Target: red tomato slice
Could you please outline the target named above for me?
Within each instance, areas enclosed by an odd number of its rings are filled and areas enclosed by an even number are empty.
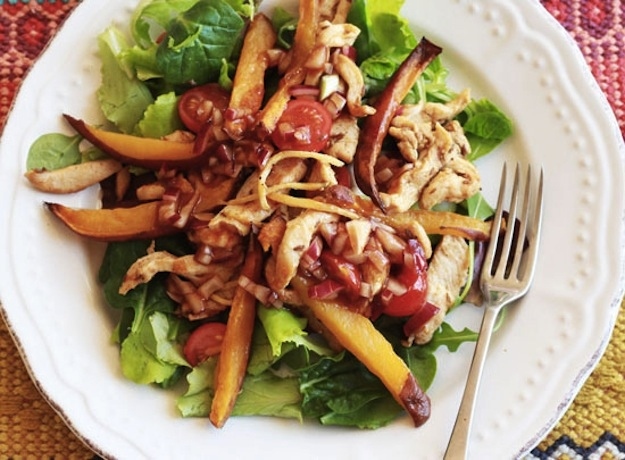
[[[191,366],[195,366],[210,357],[220,353],[223,340],[226,329],[226,324],[218,322],[209,322],[200,326],[192,332],[183,348],[184,357]]]
[[[228,108],[230,96],[229,93],[218,84],[214,83],[209,84],[193,87],[182,94],[178,103],[178,113],[183,124],[190,130],[196,133],[200,131],[203,125],[211,119],[213,106],[223,112]]]
[[[394,296],[388,303],[383,311],[385,315],[400,317],[413,315],[414,314],[421,309],[425,301],[425,294],[424,290],[418,289],[409,289],[405,294],[398,296]]]
[[[328,144],[332,123],[332,117],[328,110],[320,103],[314,100],[306,99],[293,99],[288,104],[271,136],[274,143],[280,150],[291,150],[320,151]]]

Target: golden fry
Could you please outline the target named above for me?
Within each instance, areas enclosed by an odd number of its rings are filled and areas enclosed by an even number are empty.
[[[149,202],[128,208],[102,209],[80,209],[68,207],[57,203],[46,203],[49,210],[69,228],[79,235],[101,241],[123,241],[139,239],[155,238],[181,231],[172,226],[164,225],[159,222],[158,217],[160,202]]]
[[[345,349],[349,351],[375,375],[379,378],[395,399],[408,412],[416,426],[420,426],[430,417],[430,400],[420,387],[406,364],[395,352],[392,346],[368,318],[335,302],[313,299],[308,296],[306,281],[302,278],[296,277],[292,282],[300,297],[318,320],[323,324]]]
[[[66,114],[65,118],[74,129],[87,140],[110,156],[123,163],[144,167],[150,169],[157,170],[164,166],[172,168],[184,169],[196,166],[205,159],[205,155],[199,155],[194,152],[194,142],[179,142],[135,136],[121,133],[102,130]]]
[[[450,235],[457,236],[471,240],[480,241],[488,240],[490,236],[491,222],[487,222],[467,216],[451,212],[424,210],[414,210],[390,215],[384,217],[385,221],[390,225],[394,227],[402,226],[402,223],[415,220],[422,226],[427,234]]]
[[[303,82],[306,75],[306,69],[302,66],[315,46],[320,14],[319,0],[302,0],[299,6],[299,22],[295,33],[294,42],[291,51],[291,61],[287,70],[281,81],[280,86],[267,103],[260,115],[259,122],[260,126],[265,132],[270,133],[274,130],[291,97],[290,92],[293,87]]]
[[[238,138],[248,129],[247,122],[250,116],[253,116],[260,110],[265,92],[264,83],[264,75],[269,65],[269,58],[266,52],[274,46],[277,37],[270,20],[264,14],[257,14],[249,26],[245,38],[233,83],[233,87],[229,104],[229,108],[235,116],[226,120],[224,128],[232,137]]]
[[[245,376],[249,357],[256,313],[256,298],[240,286],[237,286],[230,311],[218,364],[215,385],[215,394],[213,399],[209,419],[216,428],[222,428],[230,415],[234,406]],[[255,240],[251,238],[241,275],[255,282],[259,281],[263,265],[262,251],[260,246]]]

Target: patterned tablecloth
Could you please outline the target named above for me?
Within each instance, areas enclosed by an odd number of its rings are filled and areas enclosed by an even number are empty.
[[[619,315],[612,339],[604,356],[565,415],[553,430],[528,457],[535,459],[625,459],[625,344],[625,311]],[[93,458],[94,454],[68,429],[59,417],[40,395],[30,379],[4,323],[0,319],[0,459],[27,458]],[[542,4],[569,32],[578,44],[600,86],[605,93],[618,119],[621,130],[625,135],[625,0],[542,0]],[[74,0],[0,0],[0,130],[4,123],[16,92],[25,74],[63,21],[79,2]]]

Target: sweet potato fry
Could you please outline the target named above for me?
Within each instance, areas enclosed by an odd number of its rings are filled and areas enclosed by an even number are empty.
[[[232,116],[226,119],[224,128],[232,138],[238,138],[248,129],[247,122],[260,110],[265,92],[264,81],[264,75],[269,65],[269,58],[266,52],[274,46],[276,39],[276,34],[270,21],[264,14],[258,13],[248,27],[234,79],[228,110]]]
[[[401,226],[402,222],[415,220],[421,224],[427,234],[448,235],[458,236],[469,240],[480,241],[488,240],[490,236],[491,223],[470,217],[451,212],[424,210],[414,210],[401,213],[389,215],[383,218],[386,223],[393,227]]]
[[[235,292],[218,361],[215,383],[215,394],[213,399],[209,419],[216,428],[222,428],[230,415],[234,406],[245,376],[249,357],[256,313],[256,298],[239,285]],[[241,274],[254,282],[258,282],[260,277],[263,265],[262,250],[256,240],[252,237]]]
[[[487,240],[490,235],[491,223],[467,216],[451,212],[416,209],[398,213],[385,214],[378,208],[368,198],[357,195],[351,190],[341,186],[332,186],[327,189],[322,200],[361,216],[377,219],[398,230],[409,228],[414,221],[418,222],[427,234],[448,235],[453,235],[476,241]]]
[[[292,282],[301,299],[312,311],[316,318],[320,320],[336,338],[342,346],[350,352],[358,359],[374,374],[379,378],[399,404],[406,410],[411,417],[416,427],[421,426],[430,416],[430,401],[403,360],[396,354],[391,345],[386,339],[375,327],[369,319],[335,302],[313,299],[308,296],[306,283],[304,279],[296,277]]]
[[[423,38],[420,42],[400,66],[378,98],[374,106],[376,110],[374,114],[365,119],[362,129],[354,161],[354,173],[358,187],[367,195],[384,211],[384,205],[380,199],[375,177],[375,167],[384,139],[387,135],[390,124],[400,104],[419,77],[429,64],[442,50],[437,46]]]
[[[88,124],[83,121],[65,114],[64,116],[71,126],[88,141],[112,157],[123,163],[130,164],[156,170],[164,166],[180,169],[186,169],[198,164],[205,156],[194,153],[194,142],[177,142],[158,139],[146,138],[102,130]]]
[[[320,4],[319,0],[301,0],[299,6],[299,16],[298,25],[295,34],[292,49],[292,60],[287,71],[297,68],[302,66],[315,46],[320,16]]]
[[[290,92],[293,87],[303,82],[307,72],[302,66],[315,46],[320,14],[319,0],[301,0],[299,6],[299,19],[291,52],[291,61],[284,76],[281,80],[278,90],[271,97],[260,114],[259,125],[261,132],[270,133],[274,130],[291,97]]]
[[[176,228],[159,223],[158,218],[159,202],[149,202],[128,208],[100,209],[80,209],[68,207],[57,203],[46,203],[48,209],[68,227],[77,234],[96,240],[109,242],[114,241],[125,241],[133,239],[154,238],[174,233],[181,230]]]
[[[66,194],[80,191],[103,180],[123,169],[121,163],[113,159],[102,159],[69,166],[51,171],[45,170],[30,170],[25,173],[25,176],[34,187],[39,190],[48,193]]]
[[[288,73],[283,77],[277,90],[272,96],[260,113],[259,122],[259,129],[262,134],[269,134],[273,132],[291,97],[290,92],[293,87],[303,82],[305,77],[306,71],[302,66]]]

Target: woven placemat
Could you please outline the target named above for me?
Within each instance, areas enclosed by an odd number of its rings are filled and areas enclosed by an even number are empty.
[[[45,459],[92,459],[94,455],[69,429],[62,420],[41,396],[31,380],[4,322],[0,318],[0,460],[28,458]],[[25,74],[67,16],[80,2],[72,0],[66,1],[50,0],[44,1],[0,0],[0,129],[1,133],[12,102]]]
[[[604,356],[562,419],[541,444],[528,455],[528,459],[625,459],[625,453],[625,382],[625,313],[621,313],[617,321],[613,336]],[[0,319],[0,460],[27,458],[62,458],[91,459],[95,456],[70,430],[41,396],[32,382],[4,323]],[[619,121],[620,130],[625,133],[624,91],[625,81],[625,52],[622,23],[625,19],[625,2],[604,0],[542,0],[543,4],[571,34],[580,46],[594,75],[605,93]],[[0,0],[0,134],[14,97],[24,75],[66,17],[80,1],[77,0]]]
[[[568,458],[625,459],[625,312],[622,305],[612,338],[604,356],[585,384],[569,409],[559,423],[533,453],[537,458],[555,458],[562,460]],[[618,0],[541,0],[542,4],[569,32],[579,46],[593,74],[608,100],[617,118],[621,132],[625,137],[625,2]]]

